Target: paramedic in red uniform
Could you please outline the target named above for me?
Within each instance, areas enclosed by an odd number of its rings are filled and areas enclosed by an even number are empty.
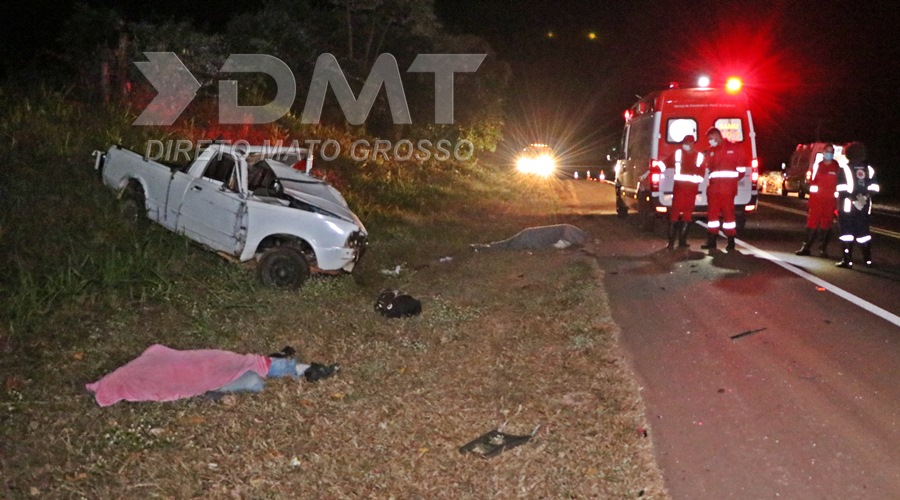
[[[710,147],[705,154],[709,176],[707,191],[708,207],[708,242],[700,248],[716,250],[716,240],[720,229],[725,235],[728,241],[726,249],[731,250],[735,249],[736,221],[734,198],[737,194],[739,180],[746,174],[747,164],[741,149],[735,144],[724,139],[721,131],[714,127],[707,130],[707,137]]]
[[[836,195],[838,199],[838,216],[840,231],[840,239],[842,246],[842,260],[835,265],[844,268],[852,268],[852,251],[854,242],[861,246],[866,267],[871,267],[872,263],[871,254],[871,243],[872,237],[869,230],[869,219],[872,205],[871,196],[881,190],[875,178],[874,169],[865,162],[866,148],[862,142],[854,142],[847,147],[845,154],[848,160],[848,165],[843,167],[836,190]]]
[[[821,235],[821,241],[819,247],[819,256],[827,257],[826,249],[831,235],[831,231],[836,205],[835,191],[837,186],[839,175],[842,175],[840,164],[834,158],[835,148],[830,144],[826,144],[823,153],[823,160],[813,165],[810,179],[808,209],[808,214],[805,237],[801,249],[794,253],[797,255],[806,256],[810,255],[810,249],[817,238]]]
[[[684,248],[689,246],[686,240],[688,230],[692,219],[696,197],[700,183],[704,180],[704,155],[695,148],[695,139],[693,135],[686,135],[682,140],[679,148],[665,160],[666,168],[674,170],[674,181],[673,196],[668,229],[668,249],[674,249],[676,234],[678,238],[679,247]]]

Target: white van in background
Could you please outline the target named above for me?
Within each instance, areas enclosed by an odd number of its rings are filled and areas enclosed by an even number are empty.
[[[785,171],[781,189],[781,195],[786,196],[791,192],[797,192],[799,198],[804,199],[809,192],[809,182],[812,176],[813,167],[823,159],[823,152],[826,146],[830,144],[835,148],[835,160],[843,167],[847,166],[847,159],[844,153],[847,144],[820,142],[815,142],[808,144],[799,144],[793,153]]]

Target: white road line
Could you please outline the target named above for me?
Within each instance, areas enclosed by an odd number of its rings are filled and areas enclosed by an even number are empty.
[[[900,328],[900,317],[838,287],[820,278],[792,265],[765,251],[757,248],[741,240],[736,238],[735,242],[752,253],[761,258],[768,260],[793,273],[815,284],[865,310],[882,318]],[[705,227],[704,223],[698,221],[698,225]]]
[[[806,216],[808,212],[792,208],[784,207],[776,204],[760,201],[759,200],[759,205],[765,206],[770,208],[800,215]],[[869,230],[873,233],[897,239],[900,239],[900,233],[884,229],[873,227]]]

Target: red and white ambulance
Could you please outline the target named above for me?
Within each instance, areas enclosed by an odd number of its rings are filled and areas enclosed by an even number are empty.
[[[750,175],[744,176],[739,182],[735,203],[738,231],[743,230],[747,215],[757,209],[757,185],[759,168],[756,143],[756,135],[746,93],[742,91],[739,81],[731,79],[725,87],[679,88],[674,84],[668,89],[652,93],[641,99],[625,112],[625,125],[621,146],[621,156],[615,167],[616,179],[617,213],[624,218],[630,207],[638,212],[643,228],[652,230],[656,218],[665,216],[671,207],[675,173],[665,167],[664,160],[677,149],[685,135],[693,135],[696,140],[695,147],[703,151],[709,147],[705,132],[711,127],[719,128],[725,138],[737,144],[745,150],[743,156],[750,164],[745,166]],[[700,186],[696,200],[694,218],[703,218],[707,209],[706,189],[708,178]]]

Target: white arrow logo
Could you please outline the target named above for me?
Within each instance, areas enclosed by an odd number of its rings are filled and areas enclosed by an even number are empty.
[[[157,94],[135,121],[133,125],[172,125],[179,116],[192,101],[201,85],[174,52],[143,52],[149,61],[134,63],[156,90]]]

